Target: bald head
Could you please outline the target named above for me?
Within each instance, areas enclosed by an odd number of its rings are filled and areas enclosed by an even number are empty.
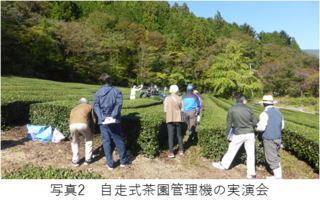
[[[87,105],[89,102],[89,100],[85,98],[81,98],[78,102],[78,104],[86,103]]]

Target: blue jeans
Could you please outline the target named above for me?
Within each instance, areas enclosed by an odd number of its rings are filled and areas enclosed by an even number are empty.
[[[122,141],[121,130],[121,124],[110,124],[108,125],[100,125],[100,128],[104,150],[106,157],[107,161],[107,165],[111,168],[113,168],[114,162],[111,146],[111,135],[117,147],[121,165],[125,165],[129,163],[129,161],[126,156],[126,152],[123,140]]]

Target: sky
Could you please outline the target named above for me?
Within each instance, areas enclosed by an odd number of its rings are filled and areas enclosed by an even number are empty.
[[[171,6],[176,2],[181,6],[184,2],[188,5],[189,11],[194,13],[196,17],[213,18],[217,13],[217,9],[221,14],[222,18],[227,22],[231,24],[234,22],[238,24],[238,26],[243,25],[245,22],[255,29],[256,33],[260,33],[262,31],[271,33],[275,31],[279,32],[283,29],[290,37],[294,37],[300,48],[301,49],[319,49],[319,1],[168,1]]]

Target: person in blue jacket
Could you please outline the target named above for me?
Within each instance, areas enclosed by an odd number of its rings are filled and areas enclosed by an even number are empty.
[[[109,170],[113,170],[114,166],[114,161],[112,153],[111,144],[111,137],[112,137],[116,145],[119,155],[120,163],[120,167],[124,167],[130,163],[126,156],[126,152],[124,144],[121,133],[121,118],[122,98],[122,94],[120,90],[111,86],[111,76],[108,74],[102,74],[99,79],[102,85],[102,87],[96,92],[94,96],[93,107],[96,114],[98,118],[98,124],[100,128],[104,149],[107,161],[107,165]],[[115,121],[110,124],[101,124],[107,121]]]
[[[194,94],[193,93],[193,87],[192,85],[188,85],[187,88],[187,93],[182,97],[184,106],[184,114],[186,119],[187,127],[188,125],[189,135],[188,142],[192,140],[194,137],[196,125],[196,116],[199,115],[199,107],[200,105],[198,97]]]

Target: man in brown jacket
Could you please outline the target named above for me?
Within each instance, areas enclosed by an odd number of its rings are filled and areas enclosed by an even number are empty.
[[[179,89],[177,85],[171,85],[170,88],[169,92],[171,93],[171,96],[166,97],[164,103],[164,110],[166,113],[166,120],[168,131],[169,153],[168,157],[174,158],[173,147],[173,140],[174,134],[175,128],[177,132],[177,136],[179,144],[179,151],[180,155],[184,155],[183,141],[182,130],[183,117],[184,105],[181,97],[177,96],[176,93],[177,93]]]
[[[84,165],[88,165],[92,163],[91,157],[92,159],[93,147],[93,138],[92,134],[94,133],[94,129],[96,121],[93,108],[92,106],[87,103],[89,103],[88,99],[84,98],[81,98],[78,103],[80,104],[71,110],[70,118],[70,122],[69,126],[72,139],[71,147],[73,152],[72,164],[76,167],[78,167],[80,158],[79,151],[79,133],[81,133],[85,138],[85,152],[86,150],[85,159],[86,159]]]

